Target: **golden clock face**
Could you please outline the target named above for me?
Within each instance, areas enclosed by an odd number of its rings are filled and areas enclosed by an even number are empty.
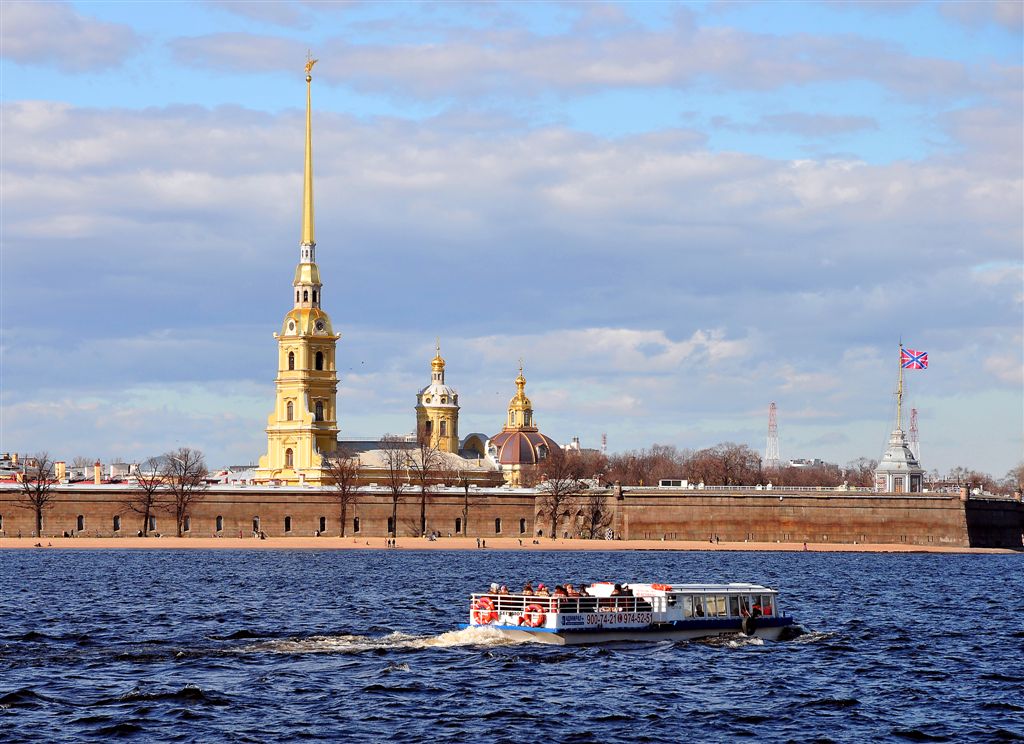
[[[294,332],[295,328],[295,324],[294,321],[289,321],[288,326],[289,333],[290,332]]]
[[[326,326],[323,320],[317,320],[315,324],[315,330],[318,332],[324,332]]]

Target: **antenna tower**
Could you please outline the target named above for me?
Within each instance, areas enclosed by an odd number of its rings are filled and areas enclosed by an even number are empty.
[[[607,450],[607,433],[602,433],[601,438],[601,450],[602,454],[606,454]]]
[[[769,407],[768,434],[765,455],[765,467],[777,468],[780,464],[779,445],[777,423],[777,407],[775,402],[772,402]]]
[[[912,408],[911,413],[909,435],[909,444],[911,451],[916,459],[920,462],[920,450],[918,426],[918,413],[916,408]]]

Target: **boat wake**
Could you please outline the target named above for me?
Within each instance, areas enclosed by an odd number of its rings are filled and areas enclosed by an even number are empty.
[[[293,654],[318,653],[348,653],[355,654],[380,650],[442,648],[467,646],[490,647],[516,645],[530,641],[510,640],[495,629],[483,627],[471,627],[432,636],[418,636],[397,632],[381,636],[348,635],[316,636],[297,638],[274,639],[239,647],[236,651],[240,653],[270,653]]]

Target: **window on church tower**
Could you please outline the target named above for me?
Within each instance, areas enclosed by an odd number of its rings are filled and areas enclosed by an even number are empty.
[[[530,412],[526,411],[528,412],[524,412],[524,424],[525,426],[529,426],[531,421],[531,417]]]
[[[547,458],[548,453],[548,448],[544,445],[540,445],[537,449],[538,459],[542,460]]]
[[[424,425],[424,433],[428,438],[432,433],[432,429],[433,429],[432,425],[433,421],[427,420]]]
[[[315,369],[323,371],[324,367],[324,357],[323,352],[317,350],[315,357]]]
[[[292,401],[288,401],[286,407],[286,420],[291,421],[294,417],[294,405]]]
[[[441,404],[447,404],[447,396],[443,395],[441,397]]]
[[[288,357],[288,370],[295,370],[295,357],[294,352],[289,352]]]
[[[297,289],[296,291],[296,296],[295,300],[297,304],[300,300],[300,293]]]
[[[289,468],[293,468],[293,450],[289,447],[285,452],[285,467]]]
[[[303,301],[308,303],[309,299],[309,294],[308,290],[304,290],[303,293]]]
[[[447,436],[447,422],[444,420],[440,420],[440,436]]]
[[[315,406],[315,421],[324,421],[324,406],[323,401],[316,401]]]
[[[313,301],[315,304],[318,300],[318,294],[316,290],[313,290]]]

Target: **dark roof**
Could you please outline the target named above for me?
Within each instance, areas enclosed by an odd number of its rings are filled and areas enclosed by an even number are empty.
[[[491,442],[497,449],[497,461],[502,464],[509,465],[529,465],[536,464],[539,460],[537,449],[542,443],[550,451],[560,446],[551,439],[538,431],[512,431],[505,430],[491,437]]]

